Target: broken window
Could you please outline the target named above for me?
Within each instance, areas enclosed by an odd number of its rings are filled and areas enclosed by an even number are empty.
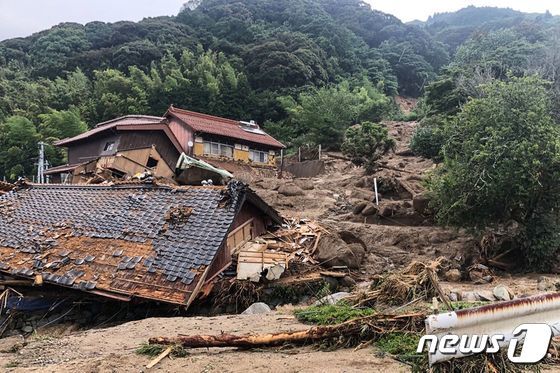
[[[146,166],[149,168],[153,168],[157,167],[158,163],[158,160],[150,156],[148,159]]]
[[[111,142],[107,142],[104,147],[104,150],[102,151],[106,152],[114,150],[115,144],[115,142],[113,141]]]

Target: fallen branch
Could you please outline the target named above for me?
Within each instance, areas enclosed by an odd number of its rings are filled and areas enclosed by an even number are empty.
[[[367,340],[389,331],[415,329],[422,328],[425,315],[419,313],[406,315],[374,315],[350,320],[340,324],[329,326],[316,326],[306,330],[256,335],[236,335],[224,333],[217,335],[201,335],[169,337],[156,337],[148,339],[150,344],[173,345],[180,345],[184,347],[197,348],[224,347],[253,348],[277,346],[288,344],[302,345],[327,339],[343,337],[348,338],[357,336]]]

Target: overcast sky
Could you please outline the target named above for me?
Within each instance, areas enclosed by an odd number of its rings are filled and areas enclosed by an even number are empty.
[[[110,22],[125,20],[137,21],[145,17],[176,14],[185,0],[0,0],[0,40],[13,37],[24,36],[46,29],[61,22],[74,22],[85,23],[96,20]],[[560,15],[560,1],[556,0],[366,0],[375,8],[394,15],[406,22],[415,19],[425,20],[430,15],[436,12],[454,11],[469,5],[510,7],[517,10],[542,13],[548,10],[555,15]]]

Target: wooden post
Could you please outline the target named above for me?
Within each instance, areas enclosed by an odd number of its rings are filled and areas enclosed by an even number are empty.
[[[320,160],[321,158],[322,148],[321,144],[319,144],[318,149],[318,159]]]
[[[282,179],[283,175],[284,158],[283,149],[281,149],[280,152],[280,170],[278,176],[279,179]]]
[[[301,162],[301,147],[298,147],[298,162]]]

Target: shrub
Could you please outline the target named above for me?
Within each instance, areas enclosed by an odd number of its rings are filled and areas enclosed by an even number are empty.
[[[368,122],[364,122],[361,124],[350,127],[346,132],[344,141],[341,147],[343,154],[351,158],[354,163],[360,165],[365,165],[369,172],[375,168],[375,163],[381,156],[394,149],[396,145],[395,140],[389,137],[387,129],[383,126],[379,124]]]
[[[522,227],[520,234],[515,238],[527,264],[533,267],[544,269],[552,263],[551,259],[558,249],[560,241],[559,233],[560,181],[560,131],[550,115],[550,100],[544,82],[535,77],[524,77],[505,82],[496,81],[482,87],[483,97],[469,101],[446,130],[450,135],[447,139],[442,151],[444,159],[443,166],[434,176],[430,183],[437,220],[442,224],[471,227],[475,229],[482,229],[514,221]]]
[[[433,159],[440,162],[441,158],[440,153],[445,141],[445,137],[443,129],[433,126],[429,126],[419,125],[412,136],[410,147],[414,154],[427,158]]]

